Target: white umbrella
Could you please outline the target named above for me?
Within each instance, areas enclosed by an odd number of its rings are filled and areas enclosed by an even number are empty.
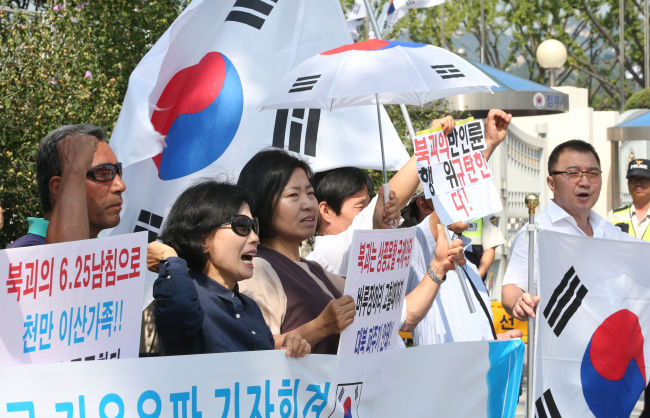
[[[453,53],[431,45],[375,39],[347,45],[322,53],[303,62],[280,81],[277,88],[259,105],[263,109],[298,108],[317,108],[328,109],[376,104],[379,109],[379,104],[400,104],[423,105],[428,102],[450,96],[467,93],[491,92],[491,87],[497,84],[471,64]],[[383,140],[381,132],[381,121],[379,120],[383,160]],[[384,164],[384,180],[387,181]]]

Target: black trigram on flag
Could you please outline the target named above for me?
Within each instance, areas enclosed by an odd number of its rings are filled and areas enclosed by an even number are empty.
[[[452,65],[435,65],[430,67],[435,70],[443,79],[458,78],[465,77],[465,75],[460,72],[461,71],[457,69]]]
[[[259,30],[263,25],[266,19],[259,15],[267,16],[270,14],[274,6],[263,0],[237,0],[233,8],[238,8],[242,10],[232,10],[226,18],[226,21],[231,21],[245,24]],[[268,0],[276,4],[278,0]],[[257,14],[251,13],[252,11],[257,12]]]
[[[553,329],[554,333],[559,337],[568,322],[581,305],[584,298],[588,292],[587,288],[580,283],[579,277],[575,274],[575,270],[572,266],[564,276],[560,283],[554,291],[545,308],[543,314],[548,321],[549,326]]]
[[[163,217],[144,210],[141,210],[139,217],[137,222],[147,226],[136,225],[133,232],[148,231],[148,242],[150,243],[156,240],[160,232],[160,230],[163,221]]]
[[[277,111],[273,136],[273,147],[285,149],[287,127],[289,124],[288,145],[288,149],[293,152],[300,153],[310,156],[315,157],[318,131],[321,111],[320,109],[293,109],[289,119],[289,109],[279,109]],[[304,149],[301,150],[302,140],[304,136]]]
[[[289,93],[293,93],[298,92],[311,90],[316,82],[317,82],[321,75],[314,75],[312,76],[307,76],[298,78],[289,91]]]
[[[535,403],[538,418],[561,418],[561,415],[554,400],[550,388],[544,392],[544,393]],[[548,415],[545,409],[545,405],[548,411]]]

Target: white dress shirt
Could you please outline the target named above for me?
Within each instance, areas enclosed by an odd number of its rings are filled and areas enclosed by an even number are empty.
[[[630,215],[631,221],[636,237],[641,239],[644,235],[646,231],[650,226],[650,211],[648,211],[643,219],[639,219],[637,211],[634,204],[631,204],[630,209]],[[608,222],[613,223],[613,210],[608,213],[607,220]]]
[[[441,343],[471,341],[494,340],[490,324],[492,317],[489,295],[475,265],[468,262],[465,267],[471,281],[478,291],[490,315],[490,323],[468,282],[467,286],[476,310],[475,314],[470,314],[457,273],[453,270],[448,272],[446,280],[441,286],[431,308],[425,317],[417,326],[413,332],[413,339],[416,346]],[[416,287],[422,279],[431,281],[430,277],[425,277],[427,264],[432,260],[435,252],[436,244],[429,227],[429,216],[424,221],[417,225],[416,245],[413,245],[408,293]],[[461,237],[464,245],[469,245],[470,239],[466,237]]]
[[[523,237],[528,222],[518,232],[513,242],[511,250],[511,257],[504,277],[503,284],[515,284],[524,291],[528,293],[528,257],[529,247],[527,235]],[[588,236],[578,226],[574,218],[552,200],[549,200],[544,211],[535,216],[535,222],[542,231],[546,229],[567,234],[579,236]],[[592,210],[588,218],[593,230],[593,237],[598,238],[614,240],[633,241],[638,239],[620,231],[621,229],[608,222]],[[535,296],[537,293],[537,284],[539,280],[539,265],[538,246],[535,244],[534,251],[535,262],[534,267]]]

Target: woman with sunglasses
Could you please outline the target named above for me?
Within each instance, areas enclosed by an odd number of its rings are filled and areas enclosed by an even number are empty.
[[[159,276],[154,284],[153,294],[156,301],[154,312],[165,355],[178,355],[275,349],[276,344],[259,308],[253,300],[239,292],[238,283],[253,276],[253,258],[256,254],[259,240],[257,219],[251,216],[252,195],[241,187],[213,180],[205,180],[190,187],[181,194],[172,206],[164,227],[163,243],[155,242],[149,244],[147,260],[151,271],[159,270]],[[287,356],[301,357],[310,352],[310,345],[297,334],[292,332],[283,342]]]

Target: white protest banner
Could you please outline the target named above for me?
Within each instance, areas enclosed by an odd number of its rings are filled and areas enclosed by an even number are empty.
[[[286,358],[283,350],[119,360],[115,362],[92,362],[0,367],[0,418],[98,417],[103,418],[217,417],[348,418],[437,417],[514,417],[519,392],[524,350],[521,340],[503,341],[442,344],[398,350],[396,370],[384,395],[368,399],[365,395],[365,382],[355,382],[351,385],[335,385],[338,356],[313,354],[301,359]],[[382,357],[387,352],[371,354]]]
[[[137,233],[108,238],[22,248],[0,251],[0,274],[2,285],[0,292],[0,365],[98,360],[138,357],[141,326],[141,310],[146,267],[147,233]]]
[[[576,236],[546,230],[540,232],[537,242],[539,246],[540,280],[539,285],[541,300],[537,308],[535,327],[537,331],[536,341],[535,404],[539,416],[562,417],[628,417],[633,410],[650,377],[649,363],[645,356],[646,349],[650,354],[650,271],[647,265],[650,242],[626,242]]]
[[[456,122],[456,127],[447,137],[440,127],[418,132],[413,140],[418,173],[423,186],[426,197],[432,199],[438,215],[443,224],[449,225],[459,221],[468,222],[502,210],[501,202],[493,182],[491,173],[483,154],[486,147],[483,121],[471,118]]]
[[[341,333],[338,353],[340,358],[337,383],[363,380],[367,383],[364,392],[368,396],[373,396],[388,387],[394,361],[390,355],[379,358],[370,354],[393,350],[396,346],[404,305],[404,299],[408,281],[412,247],[416,232],[415,228],[390,230],[356,230],[354,235],[344,294],[354,298],[357,311],[354,322]]]

